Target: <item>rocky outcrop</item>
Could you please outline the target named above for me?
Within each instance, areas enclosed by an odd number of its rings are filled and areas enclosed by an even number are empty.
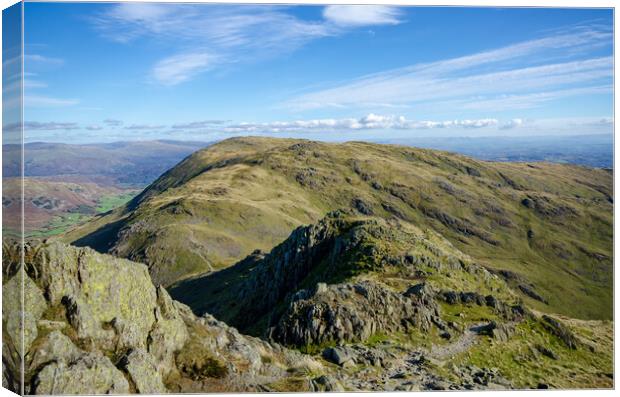
[[[148,336],[155,322],[156,292],[151,280],[146,266],[122,259],[101,255],[90,249],[69,247],[61,244],[52,244],[39,252],[36,260],[40,283],[49,299],[51,305],[61,304],[66,307],[68,320],[76,330],[80,339],[88,343],[114,351],[135,347],[146,348]]]
[[[568,348],[573,349],[577,349],[579,342],[570,329],[559,320],[554,318],[547,315],[542,315],[543,326],[549,331],[560,339]]]
[[[511,321],[519,321],[526,317],[532,317],[532,313],[520,304],[508,304],[498,299],[492,295],[482,295],[476,292],[452,291],[447,291],[443,290],[438,295],[438,299],[443,300],[443,301],[452,305],[457,304],[487,306],[492,308],[495,312],[504,318]]]
[[[414,327],[427,331],[439,317],[439,308],[434,301],[420,293],[398,294],[374,282],[363,281],[358,283],[336,284],[332,285],[320,284],[312,291],[302,290],[297,292],[285,313],[271,332],[271,337],[277,341],[287,345],[303,346],[331,341],[341,342],[365,340],[377,332],[390,333],[407,330]]]
[[[509,340],[515,332],[513,324],[507,323],[501,323],[499,324],[492,320],[490,323],[480,326],[476,327],[476,331],[481,335],[486,335],[491,337],[501,342],[505,342]]]
[[[289,368],[305,368],[309,371],[322,367],[312,359],[255,338],[247,337],[209,316],[197,318],[188,307],[171,299],[165,288],[153,286],[145,265],[100,254],[90,249],[67,246],[59,243],[43,244],[32,252],[26,265],[27,273],[20,270],[3,286],[3,303],[18,302],[21,295],[20,279],[24,278],[25,316],[25,394],[90,394],[165,393],[170,391],[193,392],[214,390],[241,391],[257,390],[258,385],[289,377]],[[5,365],[3,377],[6,385],[18,390],[20,380],[18,347],[21,334],[20,323],[11,323],[21,317],[18,306],[5,306],[4,328],[8,331],[3,342],[13,349],[4,351],[3,360],[5,364],[14,361],[15,365]]]

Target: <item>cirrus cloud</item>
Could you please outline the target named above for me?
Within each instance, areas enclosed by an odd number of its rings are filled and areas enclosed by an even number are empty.
[[[323,15],[326,20],[340,26],[355,27],[377,25],[395,25],[401,23],[400,17],[401,13],[397,7],[380,5],[329,5],[323,10]]]

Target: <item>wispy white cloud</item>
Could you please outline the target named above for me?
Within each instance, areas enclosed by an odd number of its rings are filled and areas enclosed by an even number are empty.
[[[488,111],[497,111],[526,109],[538,107],[548,102],[567,97],[594,94],[611,94],[614,88],[610,85],[598,86],[568,89],[560,89],[553,91],[539,92],[524,94],[498,95],[494,97],[478,97],[440,102],[441,106],[457,106],[465,110]]]
[[[298,110],[335,107],[344,108],[368,107],[371,103],[407,104],[454,100],[476,103],[475,99],[484,96],[486,101],[506,101],[506,96],[520,96],[522,106],[526,95],[545,93],[541,96],[529,96],[534,101],[550,100],[562,96],[579,94],[581,89],[605,86],[610,87],[613,74],[613,60],[612,56],[571,60],[566,59],[566,52],[611,45],[612,32],[603,30],[579,29],[553,36],[524,42],[497,49],[460,57],[429,63],[418,64],[365,76],[324,89],[299,95],[284,103],[285,107]]]
[[[397,24],[400,13],[397,8],[384,6],[330,6],[325,9],[324,17],[313,20],[302,19],[287,12],[287,8],[280,6],[232,6],[218,5],[200,6],[184,4],[122,3],[111,7],[91,20],[104,37],[124,43],[141,38],[156,39],[160,45],[169,43],[171,48],[178,48],[179,41],[183,43],[184,51],[162,59],[154,65],[151,74],[156,82],[166,85],[175,85],[186,81],[199,74],[218,66],[264,59],[292,51],[315,39],[342,34],[358,26]]]
[[[128,126],[124,127],[124,129],[131,130],[156,130],[165,128],[165,126],[163,125],[143,124],[133,124]]]
[[[67,131],[79,129],[78,123],[72,122],[47,122],[27,121],[23,123],[24,131],[54,131],[63,130]],[[19,131],[22,126],[21,121],[16,123],[11,123],[3,126],[3,130],[6,132],[12,132]]]
[[[24,107],[62,107],[73,106],[79,103],[79,100],[75,99],[69,99],[59,98],[41,95],[24,95]]]
[[[173,56],[163,59],[157,63],[153,69],[152,74],[153,78],[158,82],[164,85],[175,85],[185,81],[200,73],[205,71],[213,67],[217,60],[205,53],[188,53]]]
[[[282,7],[254,6],[235,7],[211,5],[207,6],[135,3],[124,3],[113,6],[93,20],[96,27],[105,36],[120,42],[128,42],[141,37],[154,38],[160,43],[170,43],[171,48],[178,48],[178,43],[182,42],[186,50],[163,59],[154,66],[151,74],[155,81],[167,85],[179,84],[217,65],[234,63],[268,57],[293,50],[313,39],[333,34],[333,30],[321,22],[305,21],[288,14]]]
[[[181,123],[172,125],[171,129],[199,129],[219,126],[227,122],[226,120],[204,120],[200,121],[196,121],[187,123]]]
[[[497,126],[500,121],[491,118],[483,119],[475,119],[432,121],[431,120],[417,121],[408,119],[403,116],[387,115],[380,115],[372,113],[360,118],[322,119],[296,120],[292,121],[276,121],[264,123],[240,123],[228,125],[222,128],[223,131],[233,133],[275,133],[298,132],[315,132],[319,131],[327,133],[367,130],[388,130],[392,129],[405,130],[410,130],[444,128],[455,128],[474,129]]]
[[[123,125],[123,121],[122,120],[112,119],[107,119],[103,120],[103,122],[106,126],[113,127],[118,127]]]
[[[400,23],[401,12],[397,7],[378,5],[329,5],[323,10],[323,15],[326,20],[339,26],[355,27],[377,25],[394,25]]]
[[[26,54],[24,57],[24,62],[26,65],[34,63],[38,64],[55,65],[60,65],[64,64],[64,60],[60,58],[46,56],[38,54]]]

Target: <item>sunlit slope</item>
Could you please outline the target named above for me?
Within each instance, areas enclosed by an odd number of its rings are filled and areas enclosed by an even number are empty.
[[[125,207],[98,219],[67,236],[66,240],[78,245],[85,245],[148,264],[155,282],[167,285],[184,278],[231,265],[257,249],[268,250],[284,240],[296,226],[313,223],[332,210],[351,207],[362,214],[386,218],[399,218],[422,228],[436,231],[482,265],[499,272],[534,307],[584,318],[611,318],[612,296],[612,174],[608,171],[575,166],[540,163],[496,163],[479,161],[450,153],[399,146],[355,142],[332,144],[290,139],[258,138],[236,138],[227,140],[195,153],[164,174],[140,195]]]

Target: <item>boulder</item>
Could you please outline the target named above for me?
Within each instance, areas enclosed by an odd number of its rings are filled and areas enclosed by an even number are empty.
[[[337,380],[327,375],[323,375],[313,379],[312,382],[316,391],[335,392],[341,392],[345,390],[341,383]]]
[[[476,328],[477,332],[482,335],[487,335],[501,342],[506,342],[511,338],[514,333],[514,326],[504,323],[499,324],[494,321],[492,321],[485,325]]]
[[[3,320],[7,334],[11,337],[14,345],[19,348],[23,337],[24,354],[28,352],[33,341],[37,338],[38,332],[37,327],[37,323],[47,308],[47,304],[42,292],[32,279],[20,268],[16,274],[2,286],[2,304]],[[22,291],[23,293],[23,302],[24,306],[22,309]]]
[[[60,362],[67,364],[76,360],[85,353],[73,344],[73,342],[65,335],[58,331],[51,331],[39,345],[36,350],[30,355],[30,361],[29,366],[31,370],[35,370],[52,362]]]
[[[135,349],[128,352],[121,360],[119,365],[129,376],[135,387],[137,392],[143,394],[157,394],[166,393],[167,391],[162,381],[162,378],[151,356],[145,351],[141,349]]]
[[[122,348],[133,347],[146,348],[147,338],[155,320],[156,293],[145,265],[101,254],[89,248],[78,248],[54,242],[39,251],[36,260],[40,283],[45,289],[51,304],[62,302],[68,310],[71,325],[75,328],[79,336],[89,339],[107,350],[115,331],[103,328],[114,323],[123,325],[123,329],[130,327],[122,339]]]
[[[349,361],[353,361],[355,357],[355,353],[352,349],[345,347],[331,347],[324,350],[322,354],[325,359],[338,365],[342,366]]]
[[[552,349],[542,345],[538,344],[535,347],[537,351],[538,351],[545,356],[554,360],[558,360],[559,358],[555,352]]]
[[[44,367],[36,376],[33,383],[33,393],[49,395],[58,394],[126,394],[130,393],[129,384],[121,372],[112,363],[108,358],[99,353],[88,353],[71,364],[67,364],[61,361],[52,363]]]

